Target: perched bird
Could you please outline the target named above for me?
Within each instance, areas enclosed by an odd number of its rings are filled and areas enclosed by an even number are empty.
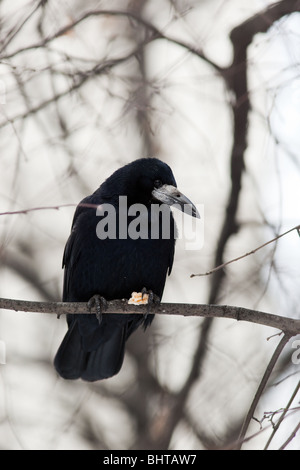
[[[142,324],[145,329],[154,319],[154,314],[101,314],[101,310],[104,306],[104,299],[111,300],[131,297],[132,292],[149,292],[161,299],[167,274],[171,273],[175,248],[176,228],[170,206],[175,204],[182,210],[189,207],[189,214],[195,217],[200,217],[196,209],[189,199],[177,190],[176,182],[170,167],[165,163],[155,158],[143,158],[132,162],[115,171],[93,194],[83,199],[76,209],[73,220],[71,233],[65,247],[63,258],[64,275],[63,302],[82,302],[95,300],[98,307],[98,314],[67,314],[68,330],[59,348],[54,360],[55,367],[60,376],[66,379],[82,379],[88,381],[95,381],[110,377],[118,373],[123,363],[125,343],[129,336]],[[155,212],[154,207],[161,210]]]

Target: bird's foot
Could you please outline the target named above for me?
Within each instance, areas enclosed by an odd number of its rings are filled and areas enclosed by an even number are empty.
[[[160,304],[161,300],[152,290],[148,290],[144,287],[141,292],[142,294],[142,299],[146,293],[148,295],[147,312],[144,316],[145,320],[147,317],[149,313],[150,315],[152,308]]]
[[[88,307],[90,311],[95,307],[96,311],[96,317],[99,323],[100,324],[102,320],[102,314],[107,308],[107,302],[105,298],[97,294],[96,294],[89,299],[88,303]]]

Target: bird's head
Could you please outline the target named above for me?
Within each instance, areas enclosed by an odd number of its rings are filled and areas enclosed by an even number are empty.
[[[177,189],[177,185],[171,169],[167,164],[155,158],[143,158],[134,161],[121,168],[111,175],[103,184],[101,188],[106,197],[110,199],[120,196],[127,196],[129,205],[137,203],[144,204],[148,206],[152,203],[161,203],[176,207],[194,217],[201,218],[194,204],[183,194]]]

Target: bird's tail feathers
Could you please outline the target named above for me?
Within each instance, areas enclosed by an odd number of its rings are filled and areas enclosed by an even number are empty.
[[[77,319],[70,326],[58,350],[54,360],[54,365],[60,376],[66,379],[76,379],[81,378],[87,381],[95,381],[111,377],[119,372],[123,362],[126,337],[126,329],[124,326],[116,327],[108,339],[100,343],[96,349],[88,352],[83,346],[82,338],[80,334]]]

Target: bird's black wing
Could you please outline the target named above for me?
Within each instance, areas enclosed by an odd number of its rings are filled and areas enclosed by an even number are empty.
[[[96,205],[96,200],[94,194],[83,199],[77,207],[74,214],[71,228],[71,232],[64,249],[63,257],[62,262],[62,266],[64,269],[63,296],[63,301],[73,301],[70,297],[70,291],[72,272],[79,260],[81,255],[81,249],[83,241],[80,236],[80,230],[78,230],[78,223],[83,214],[97,209],[88,206],[91,205]],[[78,299],[74,298],[74,302]],[[85,234],[88,236],[88,233]]]
[[[75,213],[72,226],[72,230],[66,245],[63,256],[64,276],[63,301],[87,302],[93,295],[98,294],[109,300],[125,297],[129,298],[133,290],[141,290],[144,285],[139,285],[140,280],[138,272],[130,266],[131,261],[134,265],[138,262],[138,255],[135,249],[135,243],[129,240],[98,240],[96,233],[96,225],[99,220],[96,216],[95,209],[79,207]],[[68,330],[55,358],[54,362],[56,369],[62,377],[69,379],[82,378],[89,381],[98,380],[113,376],[119,371],[123,361],[125,342],[130,335],[144,320],[143,315],[121,315],[113,314],[103,315],[101,325],[94,314],[80,314],[78,315],[67,315]],[[95,203],[95,197],[85,198],[84,203]],[[150,315],[146,320],[146,324],[150,324],[154,315]]]
[[[54,364],[59,374],[66,379],[73,379],[82,378],[88,381],[92,381],[110,377],[118,372],[123,362],[126,332],[122,324],[115,318],[104,318],[100,326],[95,314],[82,314],[77,315],[67,315],[68,329],[55,357]],[[64,279],[63,290],[63,301],[88,301],[92,295],[99,293],[103,295],[101,291],[101,278],[95,270],[96,263],[101,261],[101,244],[97,243],[95,250],[96,234],[95,236],[96,224],[95,208],[88,207],[84,204],[97,204],[97,197],[93,195],[83,199],[77,208],[74,215],[71,232],[63,254]],[[96,281],[100,287],[96,287]],[[109,317],[117,317],[116,314]],[[102,254],[104,258],[105,251]]]
[[[98,204],[103,201],[95,194],[85,198],[77,209],[74,216],[71,233],[66,245],[63,257],[64,275],[63,301],[87,302],[93,295],[98,294],[109,300],[121,298],[130,298],[132,291],[140,291],[144,288],[151,290],[161,298],[167,274],[171,272],[174,255],[174,236],[175,224],[171,215],[171,234],[170,239],[161,240],[143,239],[134,240],[130,239],[109,239],[99,240],[96,234],[96,227],[99,220],[96,216],[96,208],[84,207],[84,204]],[[98,380],[115,375],[119,371],[122,364],[124,355],[125,341],[139,325],[149,326],[154,316],[115,314],[103,315],[100,325],[95,314],[67,315],[69,329],[55,357],[55,366],[61,377],[73,379],[80,377],[88,381]]]

